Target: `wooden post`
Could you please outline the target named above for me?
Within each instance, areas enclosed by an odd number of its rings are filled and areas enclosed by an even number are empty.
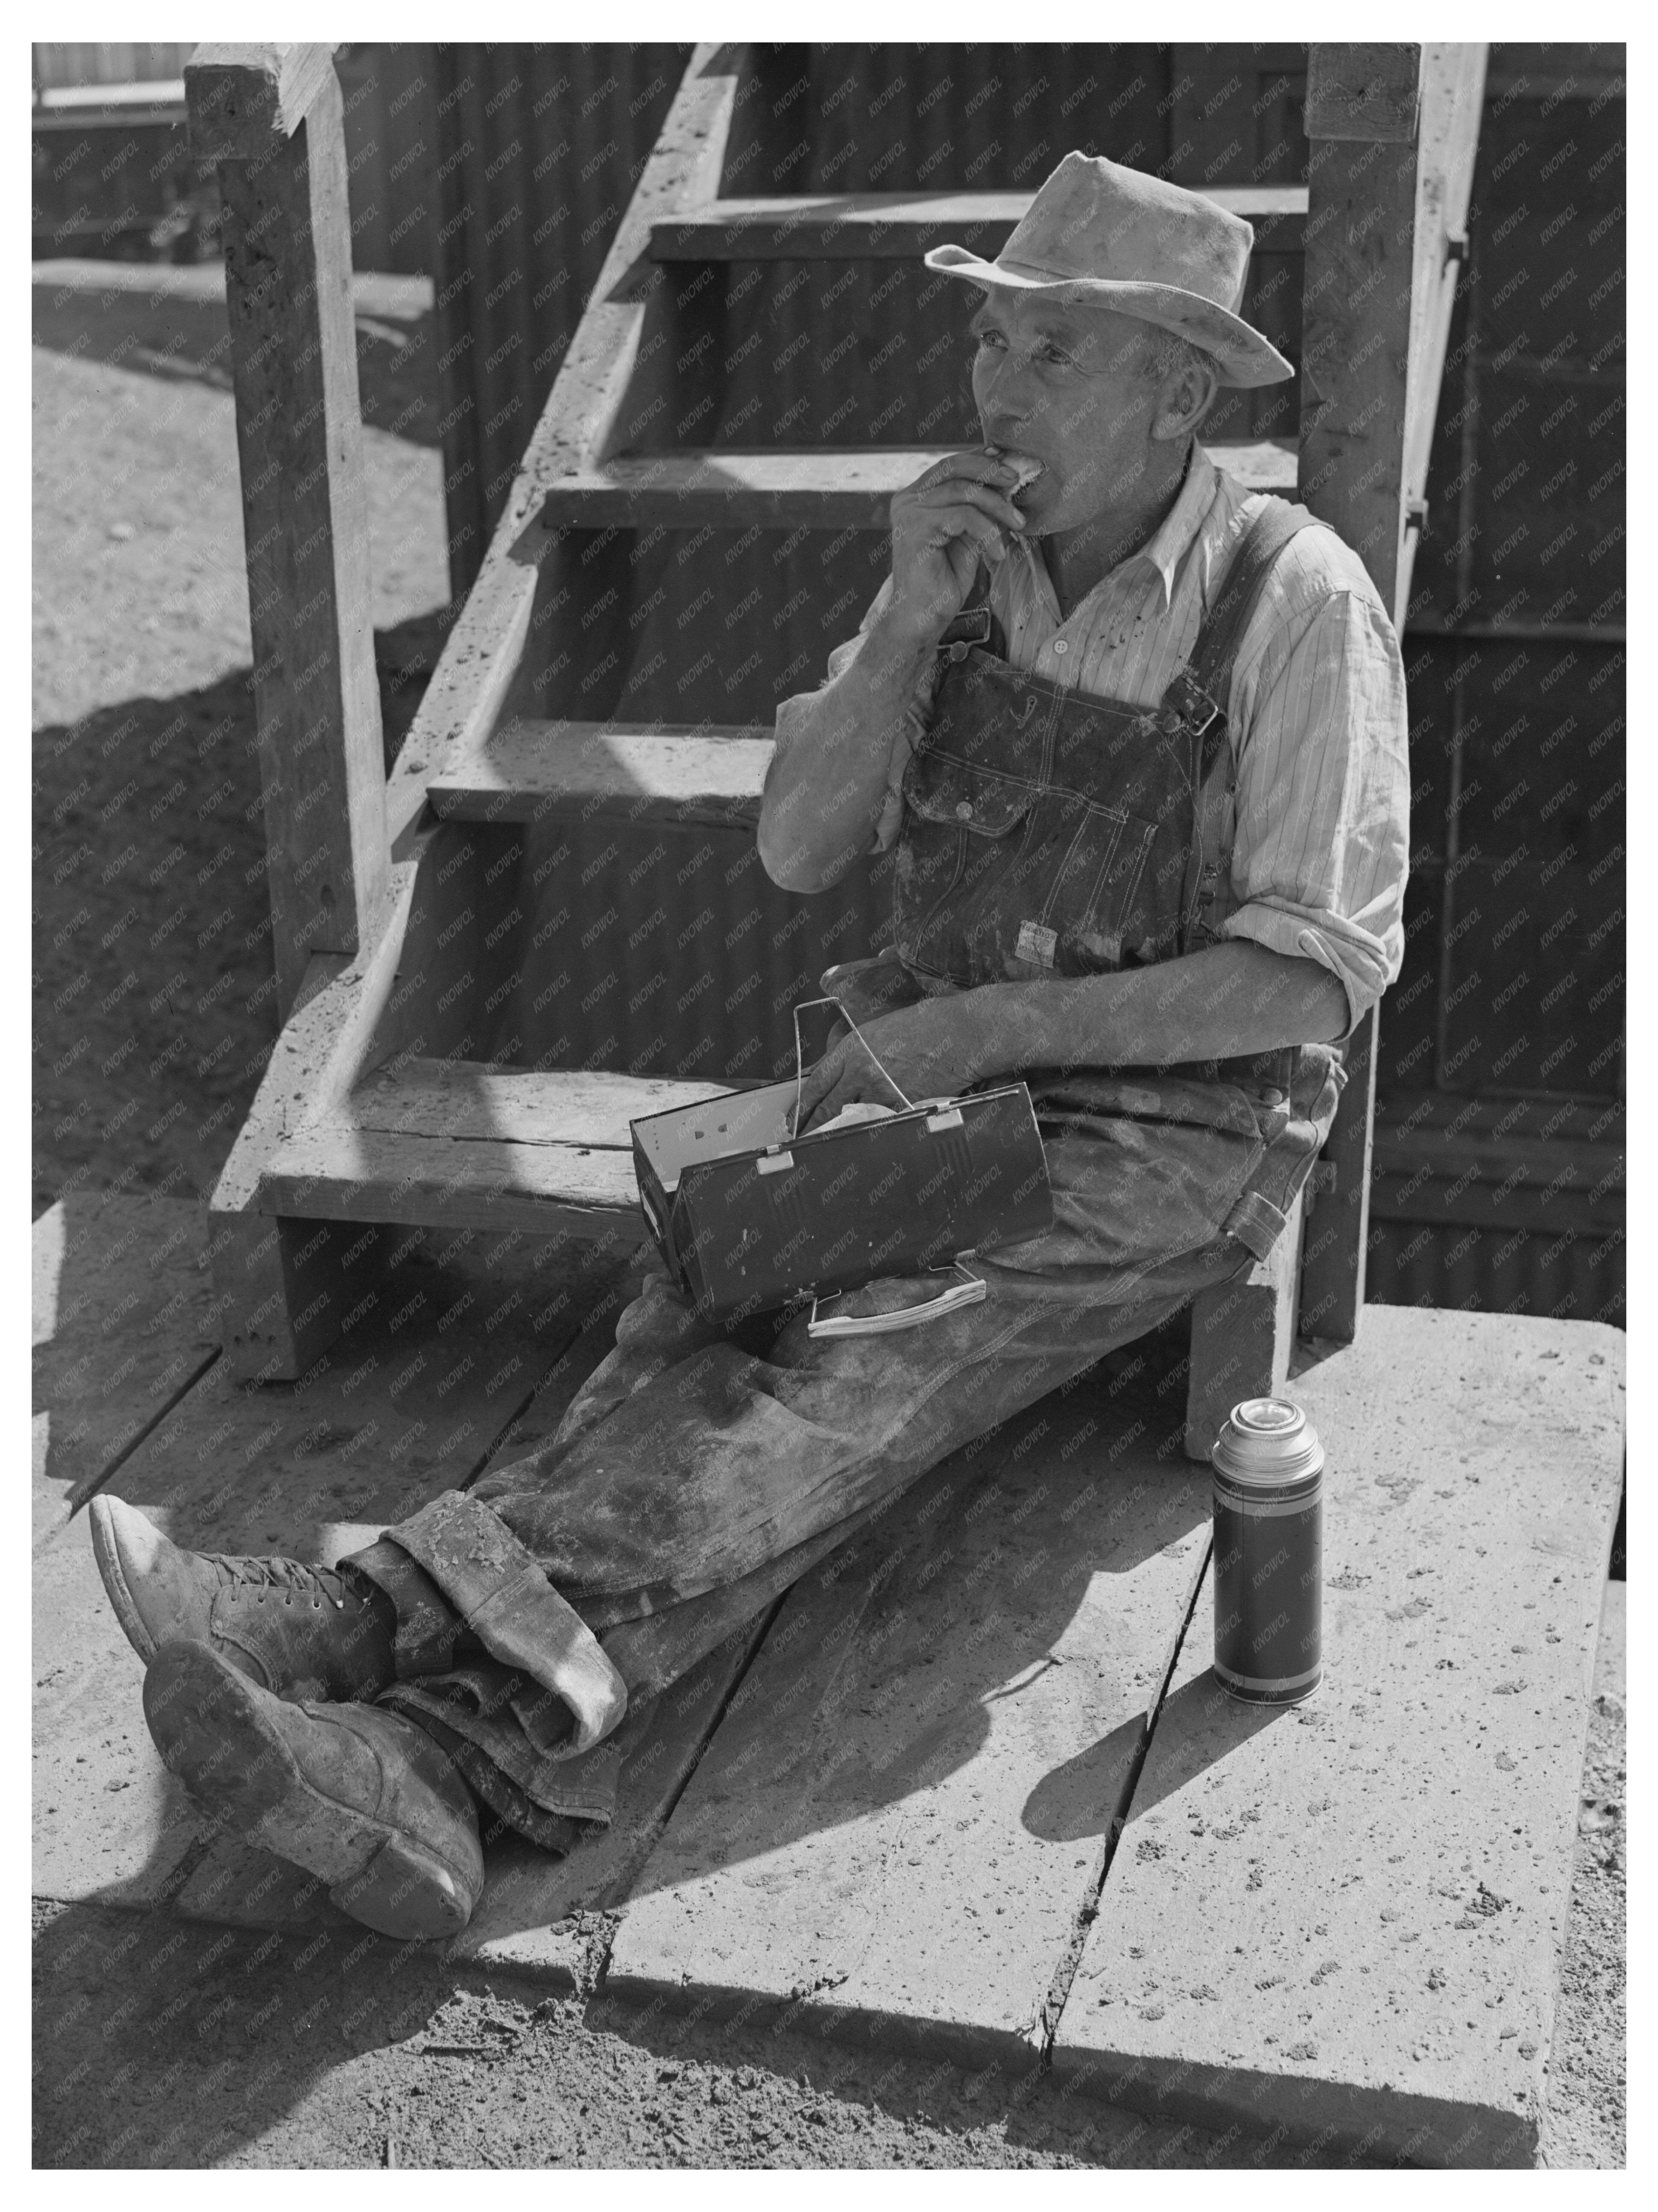
[[[1304,128],[1311,144],[1304,265],[1299,499],[1361,556],[1385,605],[1401,617],[1395,602],[1407,520],[1404,495],[1405,441],[1415,258],[1419,46],[1402,44],[1312,45],[1309,58]],[[1301,1292],[1303,1330],[1343,1341],[1352,1340],[1363,1301],[1378,1022],[1373,1009],[1347,1047],[1348,1082],[1323,1158],[1335,1173],[1315,1206]]]
[[[193,153],[219,167],[254,659],[255,695],[279,1014],[287,1020],[313,953],[354,957],[367,939],[386,891],[388,864],[383,745],[372,631],[367,510],[356,368],[342,99],[329,46],[200,45],[185,70]]]
[[[1198,1294],[1193,1304],[1184,1448],[1187,1458],[1206,1462],[1228,1413],[1243,1398],[1281,1393],[1285,1383],[1297,1334],[1297,1290],[1301,1265],[1305,1211],[1303,1194],[1297,1196],[1285,1227],[1268,1255],[1237,1280]]]
[[[1403,633],[1414,548],[1425,513],[1426,473],[1461,248],[1466,227],[1484,82],[1486,49],[1478,43],[1424,47],[1405,43],[1310,46],[1304,123],[1311,149],[1304,270],[1299,498],[1360,554],[1398,629]],[[1301,1288],[1301,1331],[1351,1342],[1363,1302],[1379,1020],[1374,1009],[1347,1046],[1348,1082],[1325,1153],[1320,1194],[1311,1211]]]

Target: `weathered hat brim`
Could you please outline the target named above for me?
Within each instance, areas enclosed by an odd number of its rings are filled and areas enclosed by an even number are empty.
[[[925,266],[988,289],[1053,293],[1079,302],[1092,302],[1187,338],[1214,357],[1224,386],[1253,389],[1293,378],[1295,368],[1269,341],[1239,317],[1199,295],[1182,288],[1142,282],[1056,276],[983,259],[963,246],[945,244],[929,250],[924,256]]]

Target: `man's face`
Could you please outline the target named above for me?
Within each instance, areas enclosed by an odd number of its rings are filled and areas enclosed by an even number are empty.
[[[1042,460],[1044,470],[1018,502],[1039,534],[1078,527],[1104,511],[1132,501],[1154,458],[1151,430],[1157,415],[1160,380],[1144,373],[1148,340],[1156,337],[1143,322],[1090,306],[1067,307],[1048,296],[996,288],[987,295],[968,327],[978,343],[971,377],[986,442]]]

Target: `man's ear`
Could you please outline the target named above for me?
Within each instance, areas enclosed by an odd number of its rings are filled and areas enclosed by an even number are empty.
[[[1190,357],[1171,368],[1158,397],[1151,434],[1154,441],[1174,441],[1193,434],[1212,407],[1219,390],[1218,374],[1212,362]]]

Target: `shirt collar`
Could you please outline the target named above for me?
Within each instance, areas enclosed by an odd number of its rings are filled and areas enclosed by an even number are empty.
[[[1183,483],[1175,503],[1150,541],[1130,560],[1150,562],[1163,582],[1164,610],[1170,605],[1176,569],[1194,540],[1215,497],[1217,471],[1206,453],[1194,441]]]

